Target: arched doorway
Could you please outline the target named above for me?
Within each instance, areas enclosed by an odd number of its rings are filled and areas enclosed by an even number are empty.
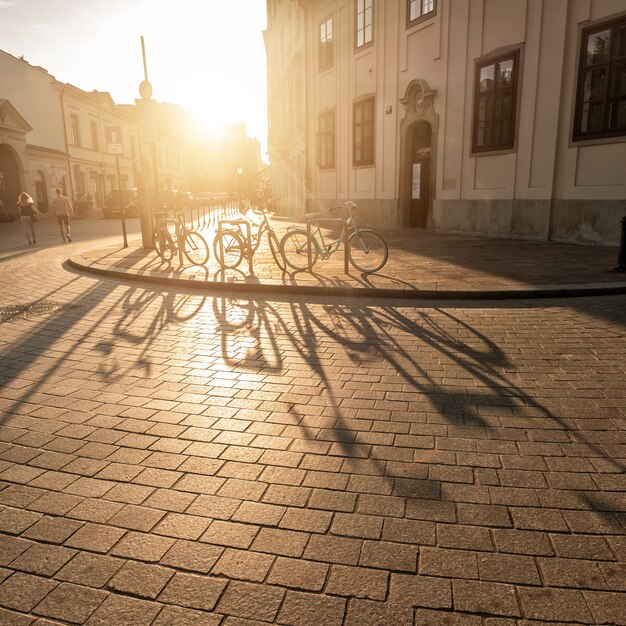
[[[37,171],[35,175],[35,184],[36,202],[38,210],[41,212],[48,213],[49,207],[47,189],[44,176],[41,171]]]
[[[438,122],[438,116],[434,110],[435,91],[431,90],[424,80],[414,80],[408,85],[405,97],[399,102],[405,107],[405,115],[400,124],[400,139],[399,196],[398,213],[399,221],[402,225],[423,228],[431,228],[433,224],[432,206],[435,194],[435,171]]]
[[[411,193],[409,223],[411,227],[426,228],[431,202],[431,166],[432,144],[432,127],[427,121],[421,121],[413,127],[411,142]]]
[[[7,144],[0,144],[0,197],[8,210],[14,212],[18,196],[22,189],[22,183],[20,179],[20,170],[18,158],[13,149]]]

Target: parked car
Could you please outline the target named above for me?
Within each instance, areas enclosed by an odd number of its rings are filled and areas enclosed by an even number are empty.
[[[193,194],[187,191],[171,190],[167,190],[165,191],[160,191],[157,198],[157,204],[160,208],[164,207],[170,210],[181,210],[193,206],[194,201]]]
[[[105,197],[103,209],[103,214],[105,218],[116,217],[120,217],[122,207],[124,208],[126,217],[130,217],[138,215],[138,193],[136,188],[134,189],[114,189]]]

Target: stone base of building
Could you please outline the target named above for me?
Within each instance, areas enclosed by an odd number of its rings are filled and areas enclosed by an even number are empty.
[[[621,219],[626,213],[626,201],[618,200],[434,200],[432,230],[440,232],[478,235],[492,237],[504,237],[539,240],[549,240],[582,244],[618,246],[621,230]]]

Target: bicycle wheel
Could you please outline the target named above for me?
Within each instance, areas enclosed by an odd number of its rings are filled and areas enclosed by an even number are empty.
[[[293,230],[286,233],[281,242],[280,249],[286,264],[296,270],[308,270],[308,234],[306,230]],[[318,256],[318,252],[313,240],[311,243],[311,256],[312,266],[316,261]]]
[[[164,229],[155,229],[153,232],[153,243],[156,251],[163,261],[168,262],[172,259],[175,251],[175,247],[170,240],[167,233]]]
[[[220,243],[220,238],[217,234],[214,240],[214,249],[215,257],[223,268],[235,268],[241,263],[243,256],[244,244],[238,232],[233,230],[227,230],[221,232],[221,239],[223,250],[223,259]]]
[[[348,252],[349,260],[355,268],[363,272],[375,272],[381,269],[385,264],[388,258],[388,248],[386,242],[380,235],[369,229],[360,229],[351,235],[348,242]]]
[[[203,236],[194,231],[188,231],[183,238],[183,252],[191,264],[201,266],[206,264],[209,258],[209,248],[207,243]]]
[[[280,243],[274,231],[270,230],[268,233],[268,237],[270,250],[275,261],[278,267],[283,271],[285,271],[286,267],[285,261],[280,248]]]

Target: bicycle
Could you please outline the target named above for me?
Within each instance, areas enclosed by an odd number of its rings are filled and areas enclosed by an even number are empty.
[[[283,272],[287,268],[280,251],[280,244],[269,218],[273,213],[267,210],[268,202],[256,209],[251,207],[250,211],[262,219],[257,223],[247,220],[253,225],[257,226],[257,232],[251,233],[250,242],[240,226],[221,231],[221,245],[219,231],[214,240],[214,249],[215,257],[223,268],[236,268],[242,261],[244,257],[249,260],[254,256],[261,243],[263,234],[267,233],[270,250],[275,262]]]
[[[206,264],[209,258],[209,247],[204,237],[194,230],[187,228],[181,214],[176,214],[176,219],[168,220],[168,211],[155,213],[155,227],[153,231],[153,241],[155,249],[163,261],[168,262],[172,259],[175,253],[180,249],[187,259],[194,265],[201,266]],[[175,227],[172,232],[168,227],[172,223]]]
[[[342,209],[347,209],[349,216],[346,221],[348,237],[346,253],[351,264],[359,271],[369,273],[378,271],[386,264],[388,257],[388,246],[382,236],[370,229],[358,227],[353,211],[356,207],[355,202],[347,201],[343,205],[332,208],[330,212]],[[281,251],[287,265],[296,270],[309,270],[308,260],[309,235],[307,230],[300,227],[289,227],[281,242]],[[311,262],[313,266],[320,256],[323,260],[329,259],[339,248],[344,240],[344,229],[338,238],[332,241],[327,241],[324,237],[319,224],[310,236]],[[315,213],[306,215],[310,218],[318,217],[322,214]]]

